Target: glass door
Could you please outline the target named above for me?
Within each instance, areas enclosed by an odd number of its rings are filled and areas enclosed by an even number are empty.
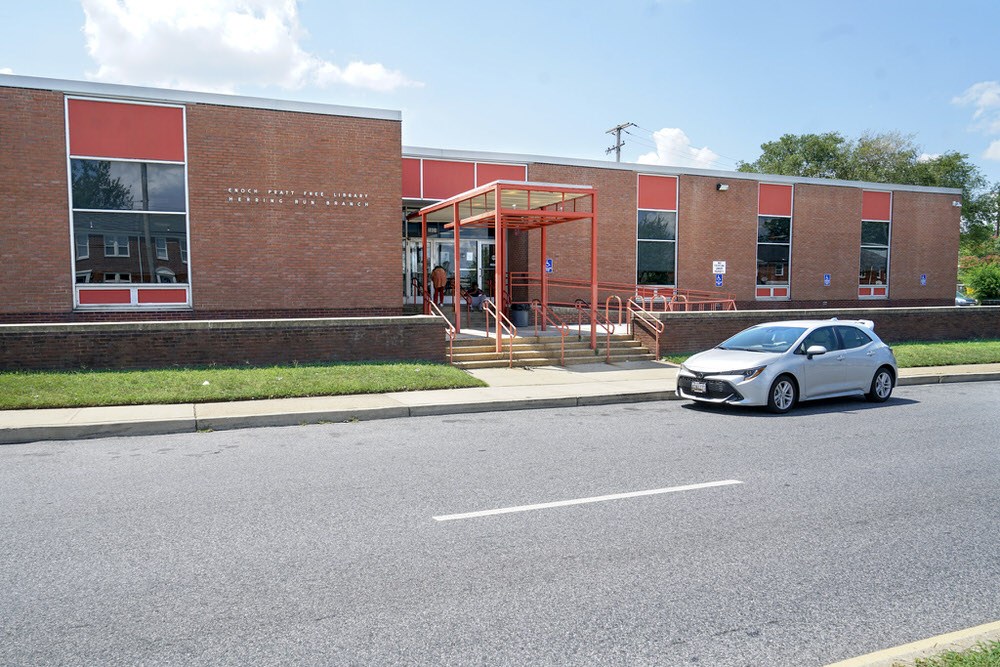
[[[480,240],[478,243],[478,255],[479,259],[478,266],[477,284],[483,291],[492,296],[493,292],[494,284],[496,263],[495,240]]]

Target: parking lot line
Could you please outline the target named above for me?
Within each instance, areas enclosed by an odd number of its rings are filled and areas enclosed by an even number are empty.
[[[435,516],[431,517],[436,521],[446,521],[475,518],[497,515],[568,506],[655,495],[731,485],[742,484],[740,480],[724,480],[718,481],[623,493],[519,506],[455,514]]]

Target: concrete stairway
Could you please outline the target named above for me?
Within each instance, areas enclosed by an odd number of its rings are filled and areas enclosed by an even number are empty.
[[[498,355],[495,350],[495,341],[491,339],[459,339],[454,342],[453,365],[465,369],[507,367],[509,360],[507,348],[508,340],[504,340],[504,351]],[[515,338],[513,365],[517,367],[560,365],[560,341],[558,336],[528,336]],[[564,360],[565,365],[588,363],[602,363],[606,359],[605,336],[598,336],[598,348],[596,352],[590,349],[588,339],[578,341],[575,335],[566,337]],[[654,355],[627,334],[611,335],[611,363],[654,359]]]

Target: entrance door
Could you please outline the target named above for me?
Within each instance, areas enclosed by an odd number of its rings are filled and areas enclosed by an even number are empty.
[[[479,288],[492,297],[493,291],[496,265],[495,240],[479,240],[478,245],[479,269],[477,279]]]
[[[421,240],[412,239],[405,243],[403,272],[404,286],[404,296],[412,303],[422,303],[422,284],[423,274],[421,246]],[[442,266],[447,272],[450,279],[454,274],[454,248],[452,240],[434,240],[428,240],[428,263],[427,271],[428,275],[437,266]],[[446,302],[450,302],[450,297],[446,297]]]

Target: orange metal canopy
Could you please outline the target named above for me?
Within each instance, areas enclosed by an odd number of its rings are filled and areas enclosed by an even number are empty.
[[[547,307],[546,274],[544,270],[546,254],[546,228],[552,225],[581,220],[590,220],[591,230],[591,345],[596,346],[597,257],[596,218],[597,203],[596,190],[590,186],[498,180],[425,207],[418,212],[422,221],[423,253],[423,285],[427,286],[427,223],[436,223],[455,231],[455,257],[459,255],[458,251],[461,229],[465,227],[491,227],[495,229],[496,263],[494,303],[502,310],[510,306],[505,301],[506,233],[509,229],[524,230],[541,229],[541,243],[540,282],[542,286],[541,302],[543,307]],[[453,295],[456,328],[460,330],[461,315],[458,294]],[[456,286],[458,282],[458,267],[456,266]],[[498,334],[497,344],[499,350],[501,340]],[[429,312],[429,305],[425,305],[425,312]]]

